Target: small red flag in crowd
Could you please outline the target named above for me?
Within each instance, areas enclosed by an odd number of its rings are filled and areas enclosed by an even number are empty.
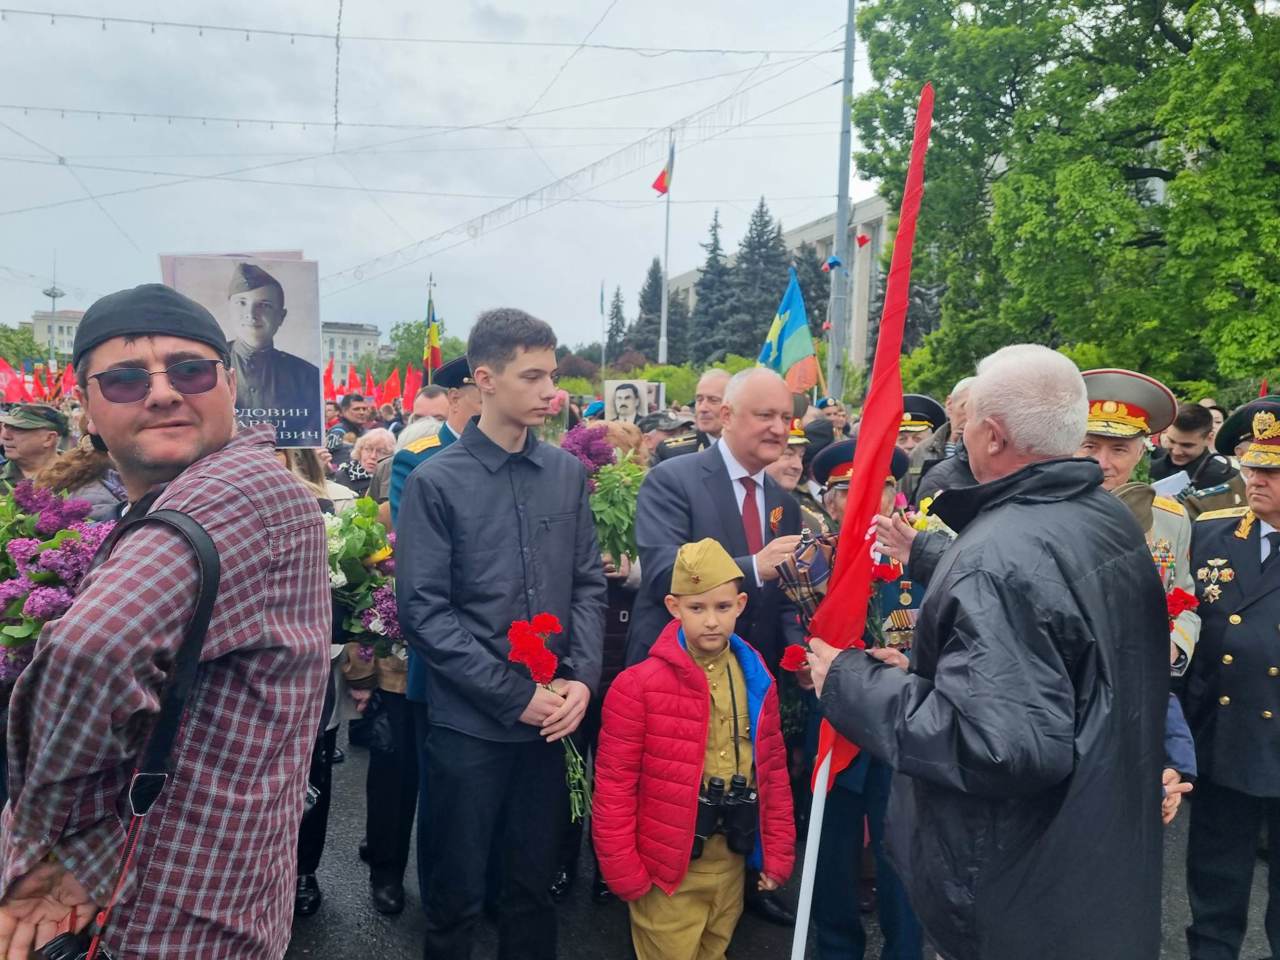
[[[351,363],[348,370],[346,388],[344,392],[348,394],[359,394],[362,387],[358,371],[354,363]]]
[[[416,364],[411,364],[406,367],[406,374],[404,380],[404,388],[402,402],[406,412],[411,411],[414,398],[422,386],[423,382],[422,368]]]
[[[399,398],[401,394],[401,388],[400,377],[398,368],[393,368],[391,373],[383,384],[379,399],[380,405],[392,404],[394,400]]]
[[[326,402],[337,402],[337,391],[334,382],[334,358],[331,356],[325,368],[323,378],[323,386],[324,390],[323,397]]]

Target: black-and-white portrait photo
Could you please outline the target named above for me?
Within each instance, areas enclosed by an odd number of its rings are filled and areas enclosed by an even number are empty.
[[[605,382],[605,420],[636,423],[639,418],[650,412],[647,386],[647,381],[622,381],[610,380]]]

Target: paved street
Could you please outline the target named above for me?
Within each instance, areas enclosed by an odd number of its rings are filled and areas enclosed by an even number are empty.
[[[422,925],[417,885],[412,859],[406,883],[408,907],[400,917],[384,918],[373,910],[369,900],[366,868],[357,858],[356,848],[363,834],[365,751],[345,747],[348,761],[334,769],[335,791],[326,850],[319,877],[326,899],[317,916],[297,922],[287,960],[347,960],[351,957],[377,957],[381,960],[419,960]],[[590,901],[586,884],[581,884],[561,910],[561,956],[569,960],[626,960],[627,914],[622,904],[595,905]],[[1186,958],[1183,930],[1188,918],[1181,866],[1186,840],[1186,808],[1169,832],[1166,854],[1163,960]],[[731,960],[781,960],[789,956],[791,931],[778,929],[746,916],[740,925],[730,954]],[[1262,932],[1266,871],[1261,861],[1256,872],[1250,931],[1241,960],[1261,960],[1269,955]],[[496,941],[492,927],[482,923],[476,960],[496,957]],[[872,928],[866,960],[878,959],[880,940]],[[785,891],[793,903],[798,883],[798,877]]]

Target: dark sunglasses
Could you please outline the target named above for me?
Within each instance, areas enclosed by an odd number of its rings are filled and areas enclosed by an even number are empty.
[[[175,391],[185,396],[199,395],[212,390],[218,382],[218,367],[222,361],[215,359],[191,359],[180,361],[157,373],[134,367],[116,368],[92,375],[89,379],[98,381],[99,388],[104,398],[113,403],[134,403],[142,400],[150,393],[152,377],[163,373]]]

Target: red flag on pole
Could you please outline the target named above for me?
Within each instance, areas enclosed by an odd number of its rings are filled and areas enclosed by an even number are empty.
[[[66,364],[63,369],[61,386],[62,396],[66,397],[70,397],[77,386],[74,369],[70,364]]]
[[[323,376],[323,386],[324,390],[323,397],[326,402],[337,402],[337,391],[334,382],[334,358],[331,356],[325,368]]]
[[[815,614],[809,632],[837,648],[864,647],[863,634],[871,588],[875,527],[885,478],[888,474],[903,412],[900,358],[908,300],[913,241],[923,190],[924,160],[930,133],[934,94],[931,84],[926,83],[920,96],[906,182],[887,285],[871,381],[863,411],[849,485],[849,497],[843,521],[835,566],[826,597]],[[821,726],[815,773],[828,753],[832,757],[829,788],[838,773],[856,757],[859,748],[839,735],[824,719]]]
[[[54,372],[53,366],[51,365],[45,370],[45,382],[47,395],[51,398],[58,398],[61,394],[60,387],[60,383]]]
[[[353,362],[349,366],[346,385],[344,393],[349,394],[357,394],[361,393],[362,386],[357,368]]]
[[[414,399],[423,384],[422,366],[415,364],[411,364],[406,367],[402,405],[406,412],[411,412]]]
[[[365,384],[364,395],[368,398],[376,401],[378,395],[377,384],[373,375],[370,369],[366,366],[365,375]]]
[[[43,400],[47,399],[44,374],[44,364],[35,364],[33,368],[31,393],[36,400]]]
[[[398,367],[393,369],[391,373],[383,384],[379,398],[379,405],[392,404],[394,400],[400,397],[401,393],[401,387],[399,371]]]

